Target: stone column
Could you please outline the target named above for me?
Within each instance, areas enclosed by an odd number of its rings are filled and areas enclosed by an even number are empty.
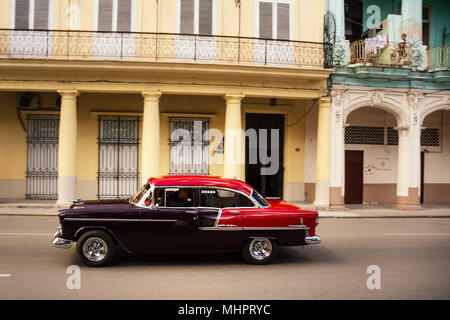
[[[142,92],[144,99],[144,103],[142,139],[142,149],[141,184],[145,184],[150,177],[156,177],[160,175],[160,123],[159,100],[161,96],[161,92],[156,91],[154,92]]]
[[[398,131],[398,149],[397,180],[397,209],[406,209],[408,205],[409,181],[409,131],[409,127],[399,127],[395,129]]]
[[[331,114],[330,99],[329,97],[324,97],[319,100],[317,146],[316,169],[315,201],[314,202],[315,206],[320,207],[328,207],[329,205],[330,170],[330,118]]]
[[[422,0],[402,0],[402,13],[401,32],[406,34],[408,41],[422,40]]]
[[[226,178],[230,178],[242,180],[245,180],[243,166],[245,163],[245,140],[244,132],[242,128],[241,109],[241,102],[245,95],[225,94],[226,105],[225,126],[224,151],[224,172],[223,176]]]
[[[408,205],[409,209],[421,209],[420,198],[421,176],[421,129],[420,125],[422,121],[421,118],[421,111],[423,107],[424,97],[420,92],[411,91],[407,96],[409,115],[409,173],[408,196]]]
[[[345,146],[344,139],[345,129],[343,121],[343,112],[344,92],[340,90],[333,90],[331,93],[332,98],[331,111],[331,144],[330,167],[330,210],[341,210],[345,209],[344,200],[344,183],[345,178],[344,174],[345,166]]]
[[[77,142],[77,109],[76,100],[79,92],[75,90],[61,90],[57,92],[61,95],[61,99],[58,152],[58,197],[57,204],[63,205],[70,203],[70,201],[76,199],[76,192]]]

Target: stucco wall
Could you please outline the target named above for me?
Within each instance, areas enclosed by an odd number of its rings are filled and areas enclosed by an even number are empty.
[[[256,11],[256,0],[247,0],[241,1],[240,9],[235,4],[235,0],[216,0],[215,18],[217,35],[253,37],[257,37],[255,19],[258,15]],[[134,31],[141,32],[177,33],[177,0],[135,0],[135,8]],[[96,14],[95,1],[70,0],[70,11],[68,0],[53,0],[53,22],[52,29],[65,30],[69,28],[73,30],[96,30],[95,25]],[[315,41],[319,42],[323,40],[323,17],[324,5],[323,1],[293,0],[292,7],[294,18],[292,22],[294,40],[309,41]],[[0,5],[0,28],[10,28],[12,13],[11,4],[16,0],[1,0]],[[68,17],[71,17],[70,24]]]
[[[98,150],[98,115],[142,115],[143,107],[143,97],[137,94],[81,93],[77,99],[77,196],[81,198],[96,198],[97,194]],[[242,127],[245,128],[245,113],[276,113],[285,115],[284,165],[285,198],[289,200],[304,200],[304,156],[305,152],[304,129],[304,120],[296,121],[303,115],[305,107],[303,100],[279,100],[276,107],[269,105],[269,99],[245,98],[242,103]],[[20,126],[16,111],[20,96],[20,93],[0,93],[0,106],[2,110],[2,115],[0,119],[0,153],[8,156],[0,157],[0,198],[24,198],[26,191],[27,146],[26,141],[26,134]],[[220,96],[201,96],[163,95],[160,100],[160,141],[154,141],[160,144],[160,175],[167,175],[169,171],[169,116],[205,116],[210,117],[210,127],[224,132],[225,111],[226,107],[225,99]],[[223,176],[222,155],[215,155],[214,150],[221,141],[212,139],[210,146],[210,161],[209,174]],[[55,108],[57,93],[39,93],[39,98],[42,107]],[[142,140],[142,121],[139,132]],[[141,158],[141,148],[139,148],[139,158]],[[139,161],[139,173],[142,165]],[[242,165],[243,173],[246,165]],[[26,124],[26,115],[23,116]],[[218,160],[213,162],[213,157]]]

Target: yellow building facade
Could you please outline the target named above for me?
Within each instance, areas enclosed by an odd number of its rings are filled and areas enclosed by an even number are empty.
[[[327,79],[331,71],[326,65],[326,49],[322,42],[324,6],[321,1],[293,0],[65,0],[5,0],[0,3],[0,154],[0,198],[56,199],[61,205],[77,198],[118,198],[131,195],[148,177],[175,174],[207,174],[247,180],[267,197],[301,201],[305,199],[305,120],[314,108],[319,111],[317,142],[315,199],[318,204],[329,192],[330,101],[327,96]],[[260,170],[271,165],[261,160],[261,141],[270,141],[273,129],[278,131],[266,156],[280,162],[275,171],[266,176]],[[255,163],[252,150],[259,156]]]

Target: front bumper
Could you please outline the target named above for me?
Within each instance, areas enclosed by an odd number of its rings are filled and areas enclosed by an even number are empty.
[[[52,245],[57,248],[61,248],[68,249],[72,247],[73,241],[71,240],[66,239],[62,238],[62,229],[63,228],[59,227],[57,232],[54,235],[53,242],[52,240]]]
[[[305,237],[305,240],[306,244],[317,244],[321,243],[321,240],[319,236],[314,236],[310,237],[309,236]]]

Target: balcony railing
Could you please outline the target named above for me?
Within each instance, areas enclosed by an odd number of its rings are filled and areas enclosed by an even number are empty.
[[[20,30],[0,29],[0,58],[58,59],[79,60],[106,60],[158,62],[190,62],[210,64],[244,65],[257,66],[275,66],[293,68],[328,68],[332,66],[332,61],[326,57],[331,57],[332,46],[325,43],[292,41],[239,37],[190,35],[189,34],[149,33],[107,32],[44,30]]]
[[[450,68],[450,45],[446,46],[442,46],[433,48],[429,50],[429,69],[431,70],[446,69]]]
[[[377,47],[375,42],[369,48],[364,40],[359,40],[352,43],[350,47],[350,64],[361,64],[382,65],[399,66],[397,67],[406,66],[410,66],[412,58],[412,48],[410,44],[406,44],[402,49],[398,43],[391,43],[385,47],[381,46]]]

